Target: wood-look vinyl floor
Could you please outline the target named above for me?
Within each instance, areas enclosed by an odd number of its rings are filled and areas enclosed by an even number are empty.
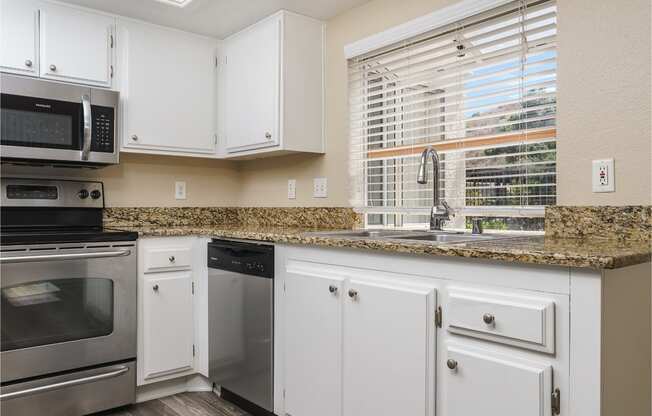
[[[249,414],[243,411],[236,406],[222,399],[214,393],[210,392],[193,392],[191,393],[183,393],[165,397],[107,411],[94,414],[93,416],[249,416]]]

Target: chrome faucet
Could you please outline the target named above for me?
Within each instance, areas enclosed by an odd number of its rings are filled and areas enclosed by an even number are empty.
[[[422,184],[427,184],[428,180],[426,169],[428,155],[431,155],[433,163],[433,205],[431,210],[430,225],[430,231],[440,231],[444,222],[450,220],[450,215],[452,211],[446,201],[440,199],[440,162],[438,153],[433,147],[429,146],[423,152],[421,156],[417,179],[417,183]]]

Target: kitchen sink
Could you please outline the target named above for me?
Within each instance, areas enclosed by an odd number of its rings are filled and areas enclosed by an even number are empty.
[[[509,235],[484,234],[474,234],[458,232],[440,231],[380,230],[356,230],[352,231],[315,232],[307,234],[313,236],[332,238],[350,238],[373,239],[389,239],[409,241],[418,241],[442,243],[454,243],[478,241],[509,238]]]
[[[489,240],[499,238],[505,238],[505,236],[499,236],[484,234],[447,233],[443,233],[428,232],[424,233],[421,233],[417,235],[400,235],[392,238],[401,240],[420,241],[427,241],[445,243],[451,243],[466,242],[482,240]]]
[[[409,233],[404,230],[359,230],[355,231],[349,231],[317,232],[310,233],[309,235],[322,237],[337,238],[391,238],[395,236],[403,236]]]

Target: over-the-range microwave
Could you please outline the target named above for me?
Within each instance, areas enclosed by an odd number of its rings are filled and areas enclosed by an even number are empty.
[[[118,163],[119,155],[116,120],[119,97],[118,92],[102,89],[62,83],[6,74],[0,74],[0,104],[0,158],[4,161],[24,163],[97,166]]]

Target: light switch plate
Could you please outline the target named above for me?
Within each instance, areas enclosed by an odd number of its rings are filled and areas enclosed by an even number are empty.
[[[319,177],[321,178],[314,178],[313,183],[313,197],[316,198],[327,198],[327,178],[323,177]]]
[[[186,198],[186,182],[184,181],[176,181],[175,184],[175,199],[180,200],[185,200]]]
[[[296,199],[296,180],[294,179],[289,179],[288,182],[288,199]]]
[[[594,193],[611,192],[615,192],[615,181],[614,158],[609,159],[593,160],[592,165],[592,189]]]

